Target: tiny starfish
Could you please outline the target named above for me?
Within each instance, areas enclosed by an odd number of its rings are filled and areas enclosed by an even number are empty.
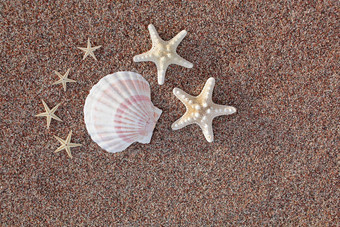
[[[212,122],[215,117],[223,115],[228,115],[232,114],[236,112],[236,108],[231,106],[221,105],[215,104],[212,100],[212,96],[213,90],[215,83],[215,79],[211,77],[207,81],[203,89],[199,95],[195,97],[190,95],[186,93],[182,90],[178,88],[174,88],[173,91],[174,95],[186,106],[186,112],[182,117],[172,124],[172,129],[177,130],[194,123],[198,124],[202,130],[205,137],[208,142],[213,142],[213,135]]]
[[[85,54],[83,58],[83,60],[86,59],[86,58],[88,55],[92,56],[97,62],[97,60],[93,52],[94,51],[97,49],[98,49],[102,46],[91,47],[90,40],[90,38],[88,38],[87,46],[86,48],[80,47],[76,47],[79,49],[85,52]]]
[[[63,77],[59,72],[55,71],[54,71],[56,75],[58,75],[59,78],[61,78],[57,81],[52,84],[62,84],[65,92],[66,90],[66,83],[69,82],[75,82],[77,81],[68,78],[68,76],[70,69],[68,69],[66,73],[65,73]]]
[[[80,144],[73,143],[69,142],[71,141],[72,130],[71,130],[68,135],[66,139],[67,140],[64,140],[56,136],[54,136],[61,144],[61,146],[57,148],[54,152],[56,153],[60,151],[65,149],[70,158],[72,158],[71,149],[73,147],[83,146]]]
[[[133,60],[136,62],[151,61],[155,63],[157,68],[158,78],[158,82],[160,85],[164,84],[166,70],[170,64],[176,64],[188,68],[192,68],[194,65],[177,54],[176,50],[181,41],[183,40],[187,33],[185,30],[182,31],[175,36],[175,37],[168,41],[164,41],[164,40],[160,38],[154,26],[151,23],[148,27],[152,42],[152,46],[151,50],[139,55],[134,56]]]
[[[52,118],[59,121],[63,121],[58,117],[53,113],[57,110],[58,106],[59,108],[60,103],[56,105],[56,106],[52,108],[52,110],[48,107],[46,103],[42,100],[42,102],[44,106],[46,112],[35,115],[35,116],[40,117],[47,117],[47,128],[49,128],[50,124]]]

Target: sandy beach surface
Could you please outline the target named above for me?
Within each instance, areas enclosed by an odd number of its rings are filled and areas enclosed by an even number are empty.
[[[249,1],[65,1],[29,1],[13,0],[0,3],[0,203],[0,226],[7,226],[334,226],[338,224],[339,194],[339,73],[339,3],[335,1]],[[119,71],[132,71],[140,73],[150,83],[153,103],[163,111],[157,124],[150,144],[135,143],[120,153],[107,153],[92,141],[85,128],[83,106],[91,87],[106,75]],[[191,125],[177,131],[171,131],[171,124],[185,113],[185,107],[171,92],[176,86],[193,95],[198,95],[209,77],[217,79],[212,99],[215,103],[237,107],[237,114],[215,118],[213,122],[214,143],[207,143],[198,125]],[[168,69],[164,86],[157,85],[157,68],[153,62],[134,63],[132,57],[152,48],[147,26],[153,24],[163,39],[168,40],[184,29],[189,32],[176,50],[180,55],[194,64],[192,70],[172,64]],[[45,118],[34,117],[43,111],[42,98],[50,108],[61,102],[56,113],[64,122],[52,121],[48,131]],[[60,144],[53,135],[65,139],[72,129],[72,142],[83,145],[72,149],[73,160],[64,151],[54,153]],[[69,78],[78,83],[68,83],[66,93],[60,85],[52,85],[58,78],[54,70],[63,74],[70,68]],[[94,52],[98,60],[88,57],[83,61],[83,52],[76,47],[85,47],[89,37],[93,46],[103,46]]]

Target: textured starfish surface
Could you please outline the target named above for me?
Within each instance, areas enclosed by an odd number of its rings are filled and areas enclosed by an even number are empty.
[[[185,30],[182,31],[175,36],[175,37],[168,41],[164,41],[164,40],[160,38],[154,26],[151,23],[148,27],[152,42],[152,46],[151,50],[139,55],[134,56],[133,60],[136,62],[151,61],[155,63],[157,68],[158,78],[158,82],[160,85],[164,84],[165,75],[167,68],[170,64],[176,64],[188,68],[192,68],[194,65],[177,54],[176,50],[181,41],[183,40],[187,33]]]
[[[73,147],[83,146],[81,144],[71,143],[71,140],[72,130],[71,130],[68,135],[66,139],[64,140],[56,136],[54,136],[61,144],[61,146],[59,147],[54,151],[55,153],[65,149],[70,158],[72,158],[71,149]]]
[[[56,105],[56,106],[51,109],[48,107],[46,103],[42,100],[42,102],[46,112],[35,115],[35,116],[40,117],[47,117],[47,128],[49,128],[51,121],[51,119],[56,119],[54,120],[63,121],[58,117],[53,113],[57,110],[58,106],[59,108],[60,103]]]
[[[66,73],[63,75],[62,76],[59,72],[55,71],[54,71],[56,75],[58,75],[59,78],[61,78],[57,81],[52,84],[62,84],[62,85],[64,89],[65,92],[66,90],[66,83],[69,82],[75,82],[77,81],[68,78],[69,73],[70,69],[68,69]]]
[[[101,47],[102,46],[91,47],[90,38],[88,38],[87,46],[86,48],[80,47],[76,47],[79,49],[85,52],[85,54],[83,58],[83,60],[86,59],[86,58],[88,55],[92,56],[97,62],[97,59],[94,54],[93,52]]]
[[[215,79],[211,77],[207,81],[203,89],[199,95],[195,97],[190,95],[186,93],[181,89],[175,88],[173,90],[174,95],[184,104],[186,108],[186,112],[182,117],[172,124],[172,129],[177,130],[194,123],[198,124],[202,130],[205,137],[208,142],[212,142],[214,138],[213,134],[212,123],[213,119],[218,116],[224,115],[228,115],[232,114],[236,112],[236,108],[231,106],[215,104],[212,100],[212,96],[213,90],[215,83]]]

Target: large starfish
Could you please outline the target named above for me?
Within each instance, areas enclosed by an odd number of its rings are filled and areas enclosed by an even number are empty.
[[[100,48],[102,46],[91,47],[90,38],[88,38],[87,46],[86,48],[80,47],[76,47],[79,49],[85,52],[85,54],[83,58],[83,60],[86,59],[86,58],[88,55],[92,56],[97,62],[97,59],[94,54],[93,51],[94,51]]]
[[[154,26],[151,23],[148,27],[152,42],[152,46],[151,50],[139,55],[134,56],[133,60],[136,62],[151,61],[155,63],[157,68],[158,78],[158,82],[160,85],[164,84],[165,75],[167,68],[170,64],[176,64],[188,68],[192,68],[194,65],[177,54],[176,50],[181,41],[183,40],[187,33],[185,30],[182,31],[175,36],[175,37],[168,41],[164,41],[164,40],[160,38]]]
[[[68,135],[66,139],[67,140],[64,140],[56,136],[54,136],[61,144],[61,146],[55,150],[55,153],[65,149],[70,158],[72,158],[71,149],[73,147],[83,146],[81,144],[71,143],[71,140],[72,130],[71,130]]]
[[[212,123],[213,119],[218,116],[224,115],[228,115],[232,114],[236,112],[236,108],[231,106],[215,104],[212,100],[212,96],[213,90],[215,83],[215,79],[211,77],[207,81],[203,89],[199,95],[195,97],[190,95],[186,93],[182,90],[178,88],[174,88],[173,91],[174,95],[184,104],[186,108],[186,112],[182,117],[172,124],[172,129],[177,130],[194,123],[198,124],[202,130],[205,137],[208,142],[212,142],[214,138],[213,134]]]
[[[58,117],[53,113],[57,110],[58,106],[59,108],[60,103],[56,105],[56,106],[51,109],[47,106],[47,105],[42,99],[42,102],[46,112],[35,115],[35,116],[40,117],[47,117],[47,126],[48,130],[51,122],[51,119],[56,119],[54,120],[63,121]]]
[[[54,84],[62,84],[65,92],[66,90],[66,83],[69,82],[75,82],[77,81],[68,78],[69,73],[70,69],[68,69],[66,73],[63,75],[62,76],[59,72],[55,71],[54,71],[56,75],[60,78],[59,80],[53,83]]]

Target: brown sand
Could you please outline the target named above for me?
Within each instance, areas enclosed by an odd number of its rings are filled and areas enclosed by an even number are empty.
[[[171,225],[272,225],[333,226],[338,223],[339,193],[338,151],[339,135],[339,31],[339,1],[292,1],[273,4],[268,1],[165,1],[126,1],[83,3],[58,0],[49,3],[13,0],[0,2],[1,23],[0,94],[1,205],[0,220],[2,226],[28,226],[122,225],[126,226]],[[134,144],[119,154],[109,154],[98,147],[88,136],[83,119],[83,105],[90,88],[107,74],[123,70],[138,71],[151,83],[153,103],[164,111],[156,127],[151,144]],[[196,96],[211,75],[217,80],[213,99],[216,103],[234,105],[238,110],[237,114],[216,118],[213,123],[215,139],[213,143],[206,142],[198,126],[192,125],[177,131],[171,131],[170,125],[184,113],[185,107],[171,93],[176,86]],[[149,49],[151,45],[147,27],[150,22],[154,24],[163,39],[169,39],[185,28],[189,33],[177,50],[179,54],[195,64],[193,70],[174,65],[169,68],[164,86],[157,85],[156,68],[153,63],[133,63],[132,57]],[[46,130],[46,119],[33,116],[43,111],[42,98],[51,106],[62,103],[56,113],[64,122],[52,121],[50,130]],[[72,152],[74,158],[70,159],[65,152],[52,153],[60,145],[53,135],[64,138],[73,129],[73,142],[84,144],[79,148],[74,148]],[[91,58],[82,61],[83,54],[76,46],[85,46],[89,36],[93,45],[103,45],[96,53],[97,63]],[[60,85],[51,85],[58,79],[53,70],[63,73],[71,67],[69,78],[79,81],[68,85],[65,93]]]

